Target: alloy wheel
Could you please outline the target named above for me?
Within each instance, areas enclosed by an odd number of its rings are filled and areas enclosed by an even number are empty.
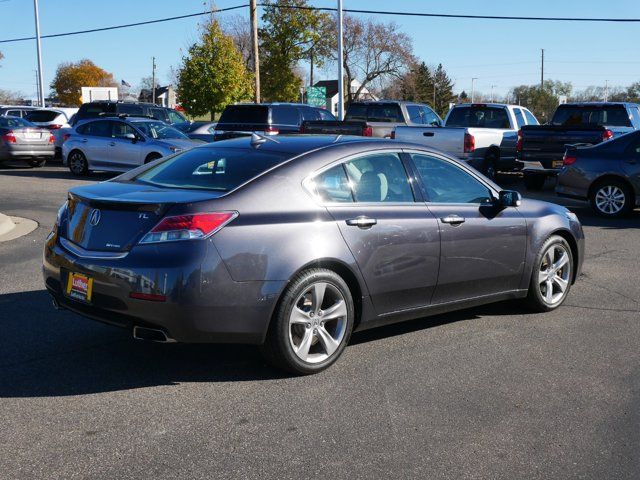
[[[605,185],[598,190],[595,195],[595,204],[598,210],[603,213],[609,215],[614,215],[619,213],[624,208],[626,200],[624,191],[616,185]]]
[[[326,282],[317,282],[310,285],[297,299],[290,314],[289,321],[289,338],[290,344],[297,357],[301,360],[308,363],[320,363],[331,357],[338,349],[344,339],[346,328],[348,311],[346,301],[339,289],[330,283]]]
[[[538,274],[538,286],[541,296],[546,304],[553,306],[561,302],[564,297],[569,286],[570,281],[571,269],[570,256],[564,245],[556,243],[550,246],[544,254],[542,260]]]
[[[85,166],[84,164],[85,162],[83,155],[78,152],[74,152],[69,159],[69,166],[71,170],[74,174],[79,174],[83,173]]]

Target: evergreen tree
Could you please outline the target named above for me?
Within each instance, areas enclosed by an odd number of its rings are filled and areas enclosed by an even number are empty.
[[[433,80],[435,91],[433,106],[434,110],[442,117],[444,117],[448,111],[450,103],[455,101],[456,97],[453,93],[453,81],[448,76],[441,63],[439,64],[433,75]]]

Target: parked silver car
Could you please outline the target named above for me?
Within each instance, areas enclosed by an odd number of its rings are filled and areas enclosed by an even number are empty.
[[[91,170],[112,171],[126,171],[165,156],[203,144],[201,141],[190,139],[180,131],[165,123],[154,119],[121,117],[100,119],[85,122],[72,129],[62,147],[63,164],[68,166],[74,175],[87,175]]]
[[[47,160],[53,158],[54,154],[54,141],[53,136],[48,130],[40,128],[22,118],[9,116],[7,117],[0,117],[0,163],[6,160],[23,160],[33,167],[40,167],[44,166]]]

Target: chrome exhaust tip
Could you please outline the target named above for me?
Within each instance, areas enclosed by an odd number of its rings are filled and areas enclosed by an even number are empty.
[[[51,297],[52,305],[55,310],[63,310],[63,308],[55,297]]]
[[[144,327],[138,326],[133,326],[133,338],[137,340],[149,341],[159,343],[175,343],[176,341],[168,336],[163,330]]]

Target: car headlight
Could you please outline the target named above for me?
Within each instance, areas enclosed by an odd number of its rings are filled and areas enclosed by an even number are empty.
[[[569,219],[576,222],[579,222],[579,220],[577,216],[574,212],[568,210],[565,212],[565,216]]]

